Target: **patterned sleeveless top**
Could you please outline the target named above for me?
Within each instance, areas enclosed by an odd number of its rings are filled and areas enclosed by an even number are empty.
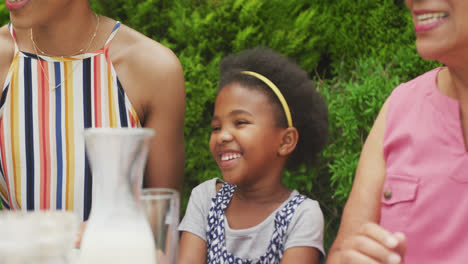
[[[10,23],[9,28],[15,43],[15,54],[3,87],[0,103],[0,197],[4,207],[13,210],[65,210],[74,211],[83,221],[88,218],[91,206],[91,194],[92,186],[91,173],[85,152],[83,130],[90,127],[139,127],[140,123],[136,114],[118,79],[108,53],[109,45],[121,25],[117,22],[104,47],[96,51],[70,57],[53,57],[41,56],[19,51],[13,27]]]
[[[293,198],[280,210],[276,213],[274,223],[275,227],[268,246],[266,253],[256,260],[244,259],[238,257],[229,252],[226,247],[224,220],[224,213],[234,193],[236,187],[225,182],[217,194],[213,199],[208,217],[207,238],[207,264],[224,264],[228,263],[243,264],[279,264],[282,258],[284,250],[284,239],[288,229],[289,224],[297,207],[305,200],[305,196],[298,194]]]

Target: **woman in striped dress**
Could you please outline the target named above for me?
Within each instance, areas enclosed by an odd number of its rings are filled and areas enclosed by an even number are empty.
[[[177,58],[168,48],[109,18],[97,15],[90,9],[89,0],[5,0],[6,7],[10,10],[11,23],[0,28],[0,81],[2,92],[0,103],[0,196],[3,207],[13,210],[73,210],[83,221],[88,218],[91,205],[91,182],[89,165],[85,155],[83,129],[90,127],[135,127],[142,126],[155,129],[156,133],[152,141],[144,181],[147,187],[167,187],[180,189],[183,181],[184,161],[183,131],[185,108],[185,94],[182,68]]]

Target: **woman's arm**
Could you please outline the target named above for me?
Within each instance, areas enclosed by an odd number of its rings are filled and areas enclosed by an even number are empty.
[[[185,164],[184,131],[185,105],[185,92],[184,79],[182,67],[177,57],[170,49],[151,39],[146,37],[130,28],[123,25],[110,46],[110,55],[122,85],[137,113],[143,126],[155,130],[155,135],[151,142],[145,173],[144,182],[144,187],[161,187],[177,189],[180,193],[182,188]]]
[[[343,212],[341,223],[337,236],[329,252],[329,256],[327,260],[327,264],[349,263],[371,264],[388,263],[400,263],[405,247],[405,237],[401,234],[392,234],[378,225],[380,217],[380,201],[382,189],[385,178],[385,164],[383,152],[383,143],[387,109],[387,101],[383,106],[375,122],[363,147],[351,192]]]
[[[206,243],[203,239],[196,235],[189,232],[183,231],[179,245],[179,253],[178,264],[201,264],[206,263],[206,254],[207,250],[206,247]]]
[[[283,264],[317,264],[321,253],[318,249],[311,247],[293,247],[286,250],[285,251],[282,258],[280,263]]]
[[[177,189],[180,193],[182,188],[185,165],[184,132],[185,102],[185,92],[182,68],[177,58],[171,53],[153,59],[160,61],[154,69],[157,72],[149,73],[155,77],[147,79],[146,84],[151,90],[152,94],[147,94],[151,98],[150,107],[146,114],[144,126],[155,130],[155,135],[151,143],[147,164],[144,185],[147,187],[163,187]]]

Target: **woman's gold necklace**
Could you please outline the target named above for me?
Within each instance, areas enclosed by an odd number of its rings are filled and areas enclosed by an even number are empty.
[[[96,25],[95,30],[88,44],[85,48],[80,49],[78,52],[72,53],[73,54],[68,56],[74,56],[80,54],[81,54],[86,51],[88,51],[94,40],[97,34],[97,31],[100,23],[100,19],[98,15],[95,13],[94,13],[96,21]],[[64,56],[53,56],[48,54],[40,49],[35,42],[34,39],[32,28],[30,30],[30,37],[33,45],[36,51],[38,50],[42,55],[50,57],[66,57]]]
[[[88,51],[94,40],[97,34],[97,31],[100,23],[100,19],[98,15],[94,13],[97,22],[96,25],[95,30],[87,46],[86,47],[81,49],[77,52],[69,56],[74,56]],[[42,55],[50,57],[60,57],[62,61],[65,56],[53,56],[49,55],[40,49],[35,42],[34,39],[32,28],[30,30],[30,37],[36,54],[38,54],[38,50]],[[58,87],[62,85],[75,70],[79,64],[76,64],[73,68],[71,72],[65,77],[63,81],[51,89],[53,91]],[[38,56],[36,55],[38,61],[37,62],[40,66],[43,73],[49,85],[50,85],[50,81],[42,65]]]

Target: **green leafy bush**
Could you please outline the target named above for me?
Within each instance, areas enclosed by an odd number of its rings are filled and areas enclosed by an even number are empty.
[[[3,25],[8,23],[9,21],[9,11],[7,9],[5,5],[0,5],[0,25]]]

